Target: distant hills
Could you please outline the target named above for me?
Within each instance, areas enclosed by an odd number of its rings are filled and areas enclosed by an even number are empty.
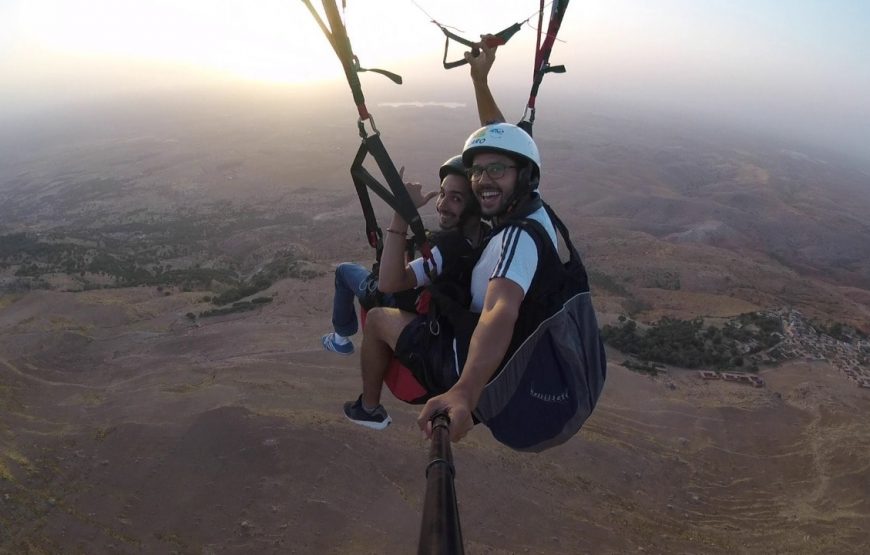
[[[615,300],[614,311],[689,316],[728,312],[728,298],[759,308],[796,306],[815,316],[848,323],[869,332],[870,313],[870,176],[837,157],[724,131],[640,117],[564,112],[540,117],[535,131],[544,159],[543,193],[569,224],[583,250],[587,265],[618,285],[622,294],[604,290],[598,292]],[[0,184],[0,231],[7,239],[18,232],[45,244],[127,245],[126,255],[147,259],[151,266],[234,268],[241,276],[255,269],[246,253],[231,246],[240,240],[257,243],[259,263],[288,244],[319,251],[311,261],[328,264],[339,258],[366,256],[361,221],[347,171],[358,140],[352,115],[327,103],[296,103],[273,96],[263,103],[251,97],[189,103],[145,102],[129,107],[106,107],[98,126],[86,118],[41,122],[12,142],[3,141],[0,157],[4,170]],[[469,106],[402,103],[378,106],[378,127],[397,164],[406,166],[407,178],[435,184],[434,168],[455,151],[476,120]],[[3,259],[5,278],[37,263],[7,257]],[[308,233],[317,229],[335,240],[325,251]],[[180,236],[189,244],[182,255],[173,244]],[[138,237],[151,246],[147,257],[136,244]],[[160,236],[184,224],[190,232]],[[69,272],[86,270],[74,264]]]

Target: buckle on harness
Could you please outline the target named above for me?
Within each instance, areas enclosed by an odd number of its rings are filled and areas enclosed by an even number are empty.
[[[364,118],[359,118],[357,123],[360,137],[365,140],[369,135],[366,131],[365,127]],[[373,116],[370,113],[366,119],[370,122],[370,124],[372,131],[372,135],[379,135],[380,133],[376,126]]]

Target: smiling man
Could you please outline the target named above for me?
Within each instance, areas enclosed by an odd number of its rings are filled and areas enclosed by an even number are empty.
[[[439,171],[441,182],[439,191],[423,194],[419,183],[407,183],[406,187],[412,201],[419,209],[437,194],[436,209],[442,231],[433,235],[432,260],[425,262],[421,257],[406,264],[405,253],[408,225],[399,213],[395,213],[387,231],[379,267],[378,288],[382,293],[389,294],[415,289],[429,283],[427,265],[431,266],[443,282],[455,285],[458,290],[468,290],[470,279],[470,270],[477,254],[477,248],[490,228],[480,220],[479,207],[468,181],[462,156],[457,155],[444,162]],[[344,412],[347,418],[356,423],[374,429],[385,429],[392,420],[380,404],[380,395],[384,378],[395,354],[402,360],[400,349],[409,355],[426,324],[427,316],[395,307],[381,306],[368,311],[361,353],[361,371],[363,379],[363,392],[357,400],[345,403]],[[404,362],[419,379],[417,360]],[[431,396],[442,391],[427,389]],[[400,341],[403,331],[405,339]]]
[[[461,155],[457,155],[444,162],[439,170],[439,176],[441,180],[435,208],[438,215],[438,223],[441,231],[458,230],[471,241],[475,243],[479,242],[481,229],[479,208],[473,196]]]
[[[397,294],[384,296],[378,293],[378,276],[372,274],[367,267],[346,261],[337,266],[335,272],[332,324],[334,330],[322,336],[321,340],[324,350],[348,357],[355,351],[350,337],[357,333],[359,326],[354,299],[364,307],[385,306],[401,308],[405,312],[413,312],[416,295],[413,284],[401,287],[407,280],[395,287],[391,278],[400,273],[388,271],[384,273],[391,291]],[[436,243],[450,239],[452,233],[457,233],[466,238],[469,244],[478,245],[483,234],[478,206],[470,187],[461,155],[457,155],[444,162],[439,169],[440,191],[422,195],[420,184],[407,183],[408,192],[418,209],[437,195],[435,207],[440,231],[433,235],[432,241]],[[404,259],[392,260],[397,251],[391,249],[386,257],[382,257],[381,266],[385,264],[390,268],[404,263]],[[388,241],[390,231],[395,233],[402,225],[407,226],[399,216],[395,216],[392,224],[388,229]]]
[[[486,385],[496,372],[512,345],[516,343],[514,332],[522,303],[539,269],[539,251],[534,239],[525,229],[507,224],[511,221],[526,218],[539,223],[554,247],[557,243],[556,231],[537,191],[540,169],[540,159],[537,147],[531,136],[515,125],[495,122],[473,133],[466,141],[463,156],[471,181],[472,188],[480,204],[483,217],[493,220],[494,230],[472,272],[470,287],[471,298],[470,311],[481,314],[465,348],[460,347],[463,338],[457,333],[453,367],[432,370],[442,378],[443,394],[430,398],[417,420],[426,433],[431,433],[430,419],[437,412],[446,412],[451,420],[451,437],[454,441],[463,437],[473,426],[472,414]]]

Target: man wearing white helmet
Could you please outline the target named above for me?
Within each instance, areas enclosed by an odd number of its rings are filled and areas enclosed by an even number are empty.
[[[505,224],[510,220],[524,217],[540,223],[555,247],[557,243],[556,231],[543,205],[537,190],[541,171],[541,161],[537,146],[531,136],[515,125],[505,123],[488,87],[487,77],[495,57],[495,48],[489,48],[483,42],[480,55],[476,58],[467,54],[482,124],[487,125],[471,134],[464,144],[463,160],[467,168],[473,190],[480,203],[483,217],[491,219],[494,226],[493,233],[472,273],[471,290],[472,295],[471,310],[480,312],[480,318],[474,330],[460,374],[453,385],[443,394],[429,399],[418,417],[418,425],[431,437],[431,418],[435,413],[444,412],[451,418],[451,440],[458,441],[474,426],[471,412],[476,408],[484,388],[497,371],[510,347],[518,338],[512,337],[522,302],[538,269],[539,253],[534,240],[525,229]]]
[[[379,402],[382,381],[386,371],[382,359],[372,356],[394,351],[406,365],[416,361],[424,367],[414,375],[423,378],[434,397],[428,400],[417,421],[427,434],[431,434],[430,418],[437,412],[446,412],[452,421],[451,436],[454,441],[464,436],[473,426],[471,414],[486,384],[498,369],[512,342],[513,331],[523,299],[537,270],[538,252],[534,239],[524,230],[514,226],[498,227],[509,219],[522,216],[539,222],[555,246],[556,233],[537,192],[541,163],[537,147],[531,136],[517,126],[504,123],[487,85],[486,77],[494,59],[494,50],[484,47],[478,58],[466,57],[470,64],[481,121],[501,120],[476,131],[466,140],[462,157],[483,216],[493,222],[495,235],[489,240],[471,274],[470,289],[470,311],[479,314],[479,320],[468,329],[439,330],[439,345],[434,351],[420,344],[420,321],[397,317],[385,312],[378,315],[377,321],[368,321],[362,356],[363,394],[357,402],[365,412],[361,412],[346,404],[345,411],[348,418],[359,424],[381,429],[389,423],[389,418]],[[414,261],[404,271],[414,285],[425,285],[430,281],[420,261]],[[378,337],[367,353],[369,325]],[[368,413],[382,424],[366,422]]]

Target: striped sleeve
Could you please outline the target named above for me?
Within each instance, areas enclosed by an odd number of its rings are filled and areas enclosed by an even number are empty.
[[[527,232],[518,227],[507,227],[502,234],[501,251],[497,262],[490,278],[507,278],[516,283],[523,289],[524,293],[528,292],[538,264],[538,252],[534,241]]]
[[[424,262],[423,258],[419,257],[408,264],[414,273],[417,281],[417,287],[429,285],[431,281],[425,271]],[[443,264],[443,258],[438,247],[436,245],[431,251],[436,265],[437,273],[440,274]]]

